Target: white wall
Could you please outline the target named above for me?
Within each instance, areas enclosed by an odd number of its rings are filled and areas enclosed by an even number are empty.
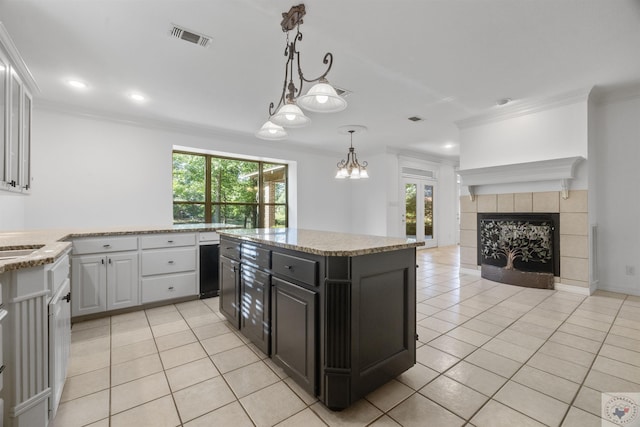
[[[588,157],[587,138],[587,104],[586,100],[529,114],[486,123],[476,126],[464,127],[460,129],[461,144],[460,149],[460,169],[470,169],[577,156]]]
[[[596,105],[593,117],[595,121],[594,132],[594,145],[597,156],[597,180],[595,185],[597,192],[596,216],[598,227],[597,245],[599,289],[603,289],[640,295],[640,212],[640,142],[640,94],[632,98],[613,100]],[[634,275],[626,274],[626,266],[633,267]]]
[[[150,225],[167,225],[172,223],[171,154],[173,145],[186,146],[229,153],[293,161],[292,171],[298,176],[291,188],[294,204],[291,210],[290,226],[348,232],[350,226],[348,189],[336,183],[333,177],[335,161],[334,156],[294,149],[289,145],[273,142],[251,140],[247,142],[232,138],[146,127],[84,117],[37,108],[34,113],[32,160],[33,180],[32,194],[24,199],[24,212],[17,206],[11,206],[11,217],[23,216],[25,220],[10,223],[17,228],[106,227]]]
[[[17,230],[24,229],[24,211],[26,195],[6,193],[0,191],[0,230]]]

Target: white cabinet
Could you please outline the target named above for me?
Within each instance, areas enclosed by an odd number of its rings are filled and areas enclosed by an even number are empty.
[[[8,271],[0,274],[0,283],[2,283],[2,300],[8,313],[2,322],[2,341],[5,370],[2,374],[3,387],[0,394],[4,407],[4,413],[0,423],[10,427],[43,427],[47,425],[50,416],[51,380],[49,374],[52,370],[49,357],[50,342],[48,310],[51,298],[51,286],[68,283],[68,256],[65,252],[53,264]],[[65,366],[64,353],[60,358],[55,359],[56,366]],[[69,333],[68,324],[53,330]]]
[[[139,305],[139,277],[137,237],[110,237],[94,239],[78,239],[73,242],[72,275],[72,313],[73,317]]]
[[[142,263],[141,271],[142,277],[141,284],[142,304],[146,303],[191,296],[198,294],[198,280],[196,270],[198,264],[197,259],[196,234],[192,233],[171,233],[141,236],[142,253],[141,257]]]
[[[30,163],[31,141],[32,97],[29,86],[35,87],[35,83],[3,26],[0,23],[0,190],[5,190],[13,192],[28,192],[31,186],[31,168]]]

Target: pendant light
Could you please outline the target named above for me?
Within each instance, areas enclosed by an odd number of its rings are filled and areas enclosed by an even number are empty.
[[[349,129],[350,139],[351,144],[348,152],[346,161],[342,160],[337,163],[338,170],[335,177],[337,179],[364,179],[369,178],[367,170],[368,163],[364,160],[361,164],[357,158],[353,144],[353,134],[357,131],[354,129]]]
[[[300,30],[300,26],[306,13],[305,5],[301,4],[293,7],[288,12],[282,14],[281,28],[286,34],[286,45],[284,54],[287,58],[285,66],[285,78],[280,98],[276,106],[272,101],[269,106],[269,119],[256,134],[259,138],[268,139],[282,139],[286,137],[286,132],[277,131],[278,138],[271,137],[273,129],[269,123],[285,128],[296,128],[305,126],[311,121],[303,112],[300,107],[313,112],[325,113],[342,111],[348,106],[346,102],[329,83],[326,77],[331,69],[333,61],[333,55],[329,52],[324,55],[323,62],[327,67],[324,73],[315,79],[309,79],[305,77],[300,65],[300,53],[297,49],[297,42],[303,39]],[[309,83],[317,82],[305,95],[299,96],[295,95],[302,93],[304,82]],[[290,30],[296,30],[293,40],[289,39]],[[298,86],[294,82],[294,73],[299,77]],[[263,132],[265,126],[267,130]]]

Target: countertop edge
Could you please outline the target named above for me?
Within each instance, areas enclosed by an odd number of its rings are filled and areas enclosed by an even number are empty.
[[[2,245],[2,236],[6,236],[9,232],[0,232],[0,247],[4,250],[36,249],[32,254],[3,261],[0,261],[0,273],[41,266],[54,263],[73,245],[69,240],[80,238],[152,234],[173,233],[206,232],[217,232],[227,229],[233,229],[239,227],[209,224],[211,225],[186,226],[182,228],[178,226],[164,227],[142,227],[138,230],[134,227],[124,227],[120,230],[116,229],[90,230],[41,230],[42,233],[52,234],[59,233],[52,238],[27,237],[31,234],[37,234],[38,230],[19,232],[10,232],[13,236],[24,234],[24,243]]]

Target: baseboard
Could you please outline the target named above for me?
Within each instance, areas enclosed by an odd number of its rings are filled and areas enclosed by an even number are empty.
[[[475,269],[465,268],[461,267],[459,271],[460,271],[460,275],[461,274],[476,276],[480,277],[481,276],[481,272],[479,269]]]
[[[596,290],[606,291],[611,292],[623,294],[636,296],[640,296],[640,289],[631,289],[626,287],[612,286],[601,286],[600,284]]]
[[[591,294],[589,288],[559,283],[554,283],[555,290],[573,293],[588,296]]]

